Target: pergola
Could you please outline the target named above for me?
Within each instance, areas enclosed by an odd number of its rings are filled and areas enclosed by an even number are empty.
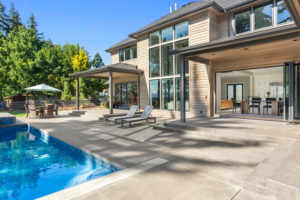
[[[78,111],[80,107],[79,96],[79,78],[96,79],[103,79],[108,80],[109,84],[109,108],[110,114],[113,114],[113,80],[119,78],[123,78],[130,76],[136,76],[138,80],[138,104],[140,108],[140,75],[143,74],[143,70],[139,70],[136,66],[124,63],[116,63],[118,64],[114,64],[98,68],[88,70],[71,74],[70,75],[71,77],[75,77],[76,79],[76,107]]]

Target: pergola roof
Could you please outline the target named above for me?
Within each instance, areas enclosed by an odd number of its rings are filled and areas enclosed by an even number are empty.
[[[143,73],[143,70],[139,70],[136,66],[124,63],[116,63],[118,64],[114,64],[98,68],[88,70],[71,74],[69,75],[72,77],[92,78],[106,78],[108,72],[114,72],[130,74],[139,74]],[[104,76],[101,76],[102,75]]]

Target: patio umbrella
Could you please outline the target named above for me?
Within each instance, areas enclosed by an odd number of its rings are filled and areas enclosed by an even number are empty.
[[[45,92],[61,92],[61,90],[55,88],[45,84],[42,84],[38,85],[26,88],[23,90],[30,91]]]

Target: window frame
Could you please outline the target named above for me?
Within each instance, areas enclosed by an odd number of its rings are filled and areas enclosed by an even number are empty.
[[[120,64],[121,62],[125,62],[131,60],[137,59],[138,54],[137,49],[137,44],[135,45],[126,47],[119,50],[119,60]],[[135,47],[136,49],[136,57],[134,57],[133,51],[129,51],[131,52],[129,53],[133,55],[130,55],[130,59],[127,59],[126,56],[127,56],[126,53],[127,55],[126,51],[129,49],[131,49]],[[122,61],[120,55],[123,50],[124,58]]]
[[[252,8],[246,8],[248,9],[244,9],[233,13],[234,25],[234,31],[235,35],[239,35],[251,32],[253,31],[252,28],[252,22],[253,24],[252,20],[253,22],[252,18],[253,10]],[[246,31],[238,33],[236,31],[237,29],[236,24],[237,26],[236,21],[236,15],[242,13],[247,12],[249,11],[250,13],[249,17],[250,23],[250,27],[249,31]]]
[[[294,23],[292,16],[287,7],[284,1],[285,0],[276,0],[275,5],[275,9],[276,9],[274,13],[276,17],[275,17],[276,19],[276,23],[275,21],[276,26],[281,26],[289,24]],[[289,14],[290,14],[291,20],[287,22],[278,23],[278,3],[281,2],[285,5],[285,6]]]
[[[189,20],[185,20],[185,21],[180,22],[173,25],[174,35],[173,40],[180,40],[189,36],[190,36],[189,24]],[[187,35],[182,37],[178,37],[177,39],[176,34],[176,25],[185,24],[183,23],[187,23]]]

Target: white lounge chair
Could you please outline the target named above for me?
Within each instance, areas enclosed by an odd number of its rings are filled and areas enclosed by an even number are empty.
[[[127,115],[123,116],[112,117],[108,118],[109,123],[110,122],[113,121],[115,125],[119,119],[120,122],[122,119],[126,119],[134,117],[136,112],[138,108],[138,106],[134,105],[132,106],[131,106],[130,110]]]
[[[132,122],[145,121],[147,121],[147,123],[149,119],[153,119],[155,124],[156,120],[156,118],[155,117],[151,117],[151,113],[153,109],[153,106],[146,106],[141,116],[140,117],[136,117],[124,119],[121,120],[121,127],[123,127],[124,123],[128,123],[130,128]]]

